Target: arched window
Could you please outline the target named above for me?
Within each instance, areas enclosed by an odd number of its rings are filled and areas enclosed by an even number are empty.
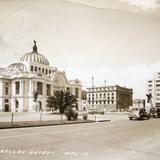
[[[48,83],[46,87],[47,89],[47,96],[50,96],[51,94],[51,87]]]
[[[37,93],[40,95],[42,95],[43,91],[43,86],[42,82],[38,82],[37,85]]]
[[[75,95],[77,99],[79,96],[79,89],[77,88],[75,88]]]
[[[20,92],[20,82],[16,81],[18,82],[15,82],[15,88],[16,94],[19,94]]]

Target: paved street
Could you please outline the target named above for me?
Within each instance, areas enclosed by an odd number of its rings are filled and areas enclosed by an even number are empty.
[[[53,159],[60,160],[102,160],[158,160],[160,156],[160,129],[159,125],[160,123],[160,119],[155,119],[140,121],[129,121],[127,118],[119,120],[107,122],[100,122],[88,124],[82,124],[59,126],[42,127],[34,128],[24,128],[18,129],[0,130],[0,160],[49,160]]]

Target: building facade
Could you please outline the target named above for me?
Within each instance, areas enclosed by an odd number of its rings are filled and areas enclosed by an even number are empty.
[[[47,96],[54,95],[54,91],[61,90],[68,90],[72,94],[76,96],[78,101],[78,105],[81,106],[81,93],[82,87],[81,83],[78,79],[74,80],[68,80],[64,71],[60,71],[55,67],[50,66],[48,59],[43,55],[39,53],[36,44],[35,40],[32,52],[27,53],[22,56],[19,62],[11,64],[6,68],[0,68],[0,111],[11,112],[35,111],[35,107],[33,101],[33,93],[36,91],[38,94],[38,101],[41,102],[42,108],[44,110],[46,110],[46,102]]]
[[[156,107],[160,107],[160,72],[156,72],[158,73],[155,73],[153,79],[148,80],[147,85],[147,93],[150,93],[152,96],[152,100],[151,98],[153,106]]]
[[[87,109],[102,109],[105,111],[118,111],[127,110],[130,108],[128,107],[132,105],[132,89],[127,88],[118,86],[119,85],[114,85],[116,86],[105,86],[101,87],[87,88]]]
[[[134,98],[132,107],[139,108],[145,108],[145,102],[146,104],[145,99],[135,99]]]

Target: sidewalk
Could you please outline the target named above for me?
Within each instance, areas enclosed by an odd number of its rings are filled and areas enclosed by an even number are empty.
[[[59,125],[77,124],[82,123],[92,123],[96,121],[90,120],[85,120],[77,119],[79,120],[74,120],[70,121],[64,120],[60,121],[62,120],[43,121],[25,121],[17,122],[13,122],[13,124],[10,122],[0,122],[0,129],[4,129],[17,128],[32,127],[48,126]]]

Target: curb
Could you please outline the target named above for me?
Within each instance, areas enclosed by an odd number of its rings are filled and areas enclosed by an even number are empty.
[[[53,124],[55,123],[51,124],[45,124],[31,125],[20,125],[16,124],[18,125],[14,124],[16,125],[13,124],[13,126],[8,126],[0,127],[0,131],[2,129],[9,129],[22,128],[37,127],[53,126],[62,125],[78,124],[89,123],[104,122],[112,121],[110,120],[101,120],[97,121],[89,120],[88,121],[74,122],[76,123],[72,122],[68,122],[58,123]]]

